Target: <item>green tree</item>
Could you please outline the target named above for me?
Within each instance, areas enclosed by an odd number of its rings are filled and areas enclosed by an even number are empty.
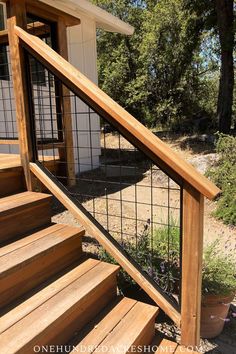
[[[203,29],[207,30],[214,34],[214,32],[217,33],[219,40],[219,55],[221,59],[219,87],[218,92],[217,114],[219,130],[224,133],[229,133],[232,123],[232,110],[233,104],[234,82],[234,61],[233,57],[234,47],[234,39],[236,24],[234,20],[236,8],[233,0],[212,0],[208,1],[200,0],[185,0],[185,6],[203,20],[202,21]]]
[[[135,30],[134,36],[128,37],[123,35],[98,31],[98,59],[99,81],[100,87],[140,120],[152,126],[162,126],[185,130],[200,126],[199,121],[204,121],[203,129],[209,127],[217,104],[217,80],[219,55],[219,41],[215,31],[217,23],[216,13],[212,0],[207,3],[203,0],[162,0],[156,1],[152,0],[144,1],[119,0],[115,2],[106,0],[94,0],[95,3],[134,26]]]
[[[215,4],[217,17],[217,25],[218,29],[221,48],[221,71],[219,89],[218,104],[217,111],[219,122],[219,130],[224,133],[229,133],[231,127],[232,121],[233,92],[234,90],[234,64],[233,60],[234,38],[234,21],[233,0],[216,0]]]
[[[99,83],[103,90],[109,94],[112,98],[118,102],[132,114],[141,120],[145,114],[143,110],[145,109],[145,99],[146,93],[139,90],[139,63],[138,59],[140,54],[139,47],[142,36],[144,17],[144,13],[143,9],[144,3],[141,1],[135,1],[119,0],[115,2],[104,0],[95,0],[94,3],[105,9],[125,21],[129,23],[135,27],[135,32],[132,36],[128,36],[112,33],[102,31],[98,31],[98,61]]]
[[[167,1],[159,1],[147,12],[144,25],[144,35],[141,47],[141,61],[146,64],[146,77],[145,84],[147,84],[148,100],[150,111],[149,119],[152,125],[167,123],[179,127],[189,120],[198,115],[201,110],[198,104],[195,93],[203,89],[198,76],[199,66],[197,65],[198,59],[194,56],[200,45],[199,32],[202,27],[199,18],[183,7],[183,0],[169,0]]]

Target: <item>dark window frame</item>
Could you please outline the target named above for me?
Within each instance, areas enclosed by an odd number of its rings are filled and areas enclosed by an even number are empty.
[[[7,47],[9,45],[3,44],[1,44],[0,47],[0,80],[5,81],[10,81],[9,65],[8,61],[8,57],[7,52],[8,52]],[[0,4],[0,31],[6,30],[5,29],[5,18],[4,5],[2,4]]]

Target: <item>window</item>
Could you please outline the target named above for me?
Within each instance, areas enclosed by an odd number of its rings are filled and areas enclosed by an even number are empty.
[[[4,9],[4,5],[2,4],[0,4],[0,30],[4,30],[5,28],[5,22]]]

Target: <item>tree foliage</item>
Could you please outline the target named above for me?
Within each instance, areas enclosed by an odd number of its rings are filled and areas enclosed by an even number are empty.
[[[145,1],[119,0],[114,2],[106,0],[93,0],[96,4],[134,26],[135,31],[133,36],[129,36],[99,31],[98,36],[98,65],[100,86],[105,91],[141,121],[151,126],[158,126],[171,127],[175,129],[192,130],[196,128],[203,129],[213,127],[216,123],[214,119],[217,103],[217,92],[219,73],[219,42],[216,30],[217,20],[214,4],[214,0],[207,2],[203,0],[194,1],[186,0],[151,0]]]

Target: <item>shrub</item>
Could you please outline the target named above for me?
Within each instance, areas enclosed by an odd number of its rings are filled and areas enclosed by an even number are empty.
[[[222,134],[219,134],[216,146],[216,150],[219,155],[219,159],[216,166],[207,173],[218,186],[222,190],[222,194],[218,202],[217,208],[214,214],[216,217],[221,219],[227,224],[236,225],[236,163],[236,137],[226,135]]]
[[[178,228],[172,219],[171,223],[171,227],[163,226],[154,230],[152,238],[150,234],[149,223],[144,226],[143,232],[138,235],[136,241],[123,241],[123,247],[128,253],[142,268],[148,274],[156,281],[159,286],[167,292],[170,293],[177,289],[176,283],[176,279],[179,279],[179,250],[180,246],[179,237],[179,226]],[[118,286],[121,291],[126,287],[135,283],[126,272],[122,270],[118,277]],[[117,264],[115,260],[102,248],[101,248],[98,255],[101,260],[110,263]]]
[[[236,291],[236,277],[235,279],[236,270],[235,265],[233,261],[229,256],[225,256],[221,255],[221,251],[219,245],[219,241],[217,240],[207,246],[204,251],[203,258],[203,268],[202,291],[203,295],[229,295]]]

